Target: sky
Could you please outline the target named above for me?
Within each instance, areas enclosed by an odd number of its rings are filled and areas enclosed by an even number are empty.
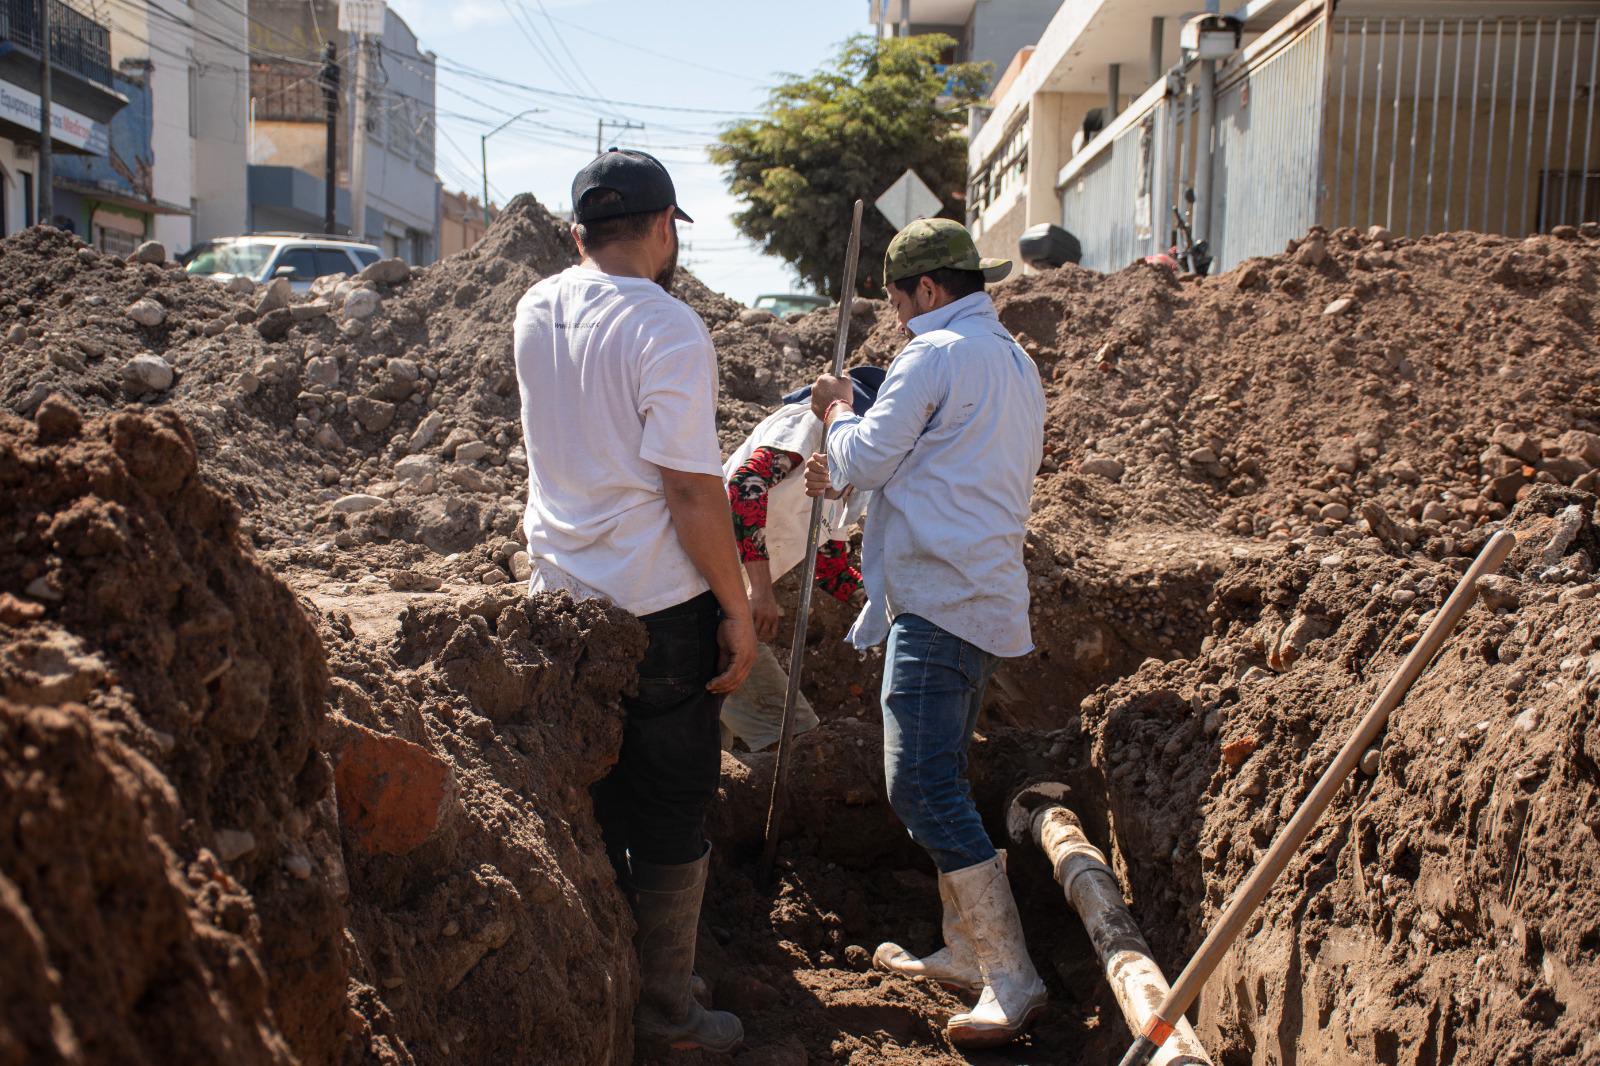
[[[738,234],[730,216],[740,208],[704,150],[723,125],[754,114],[783,73],[808,73],[825,63],[848,36],[870,30],[865,0],[813,0],[801,5],[725,0],[390,0],[438,62],[436,169],[446,188],[481,195],[480,136],[531,107],[543,112],[518,118],[487,140],[490,199],[501,205],[519,192],[530,192],[552,210],[569,208],[571,177],[595,155],[596,122],[606,120],[603,144],[649,150],[665,162],[674,180],[680,204],[697,222],[680,225],[680,262],[712,288],[747,303],[760,293],[803,291],[784,262],[764,255]]]

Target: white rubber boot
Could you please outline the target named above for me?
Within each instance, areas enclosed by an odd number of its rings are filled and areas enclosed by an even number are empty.
[[[938,881],[942,910],[942,927],[944,946],[927,957],[919,958],[896,943],[886,942],[878,947],[873,958],[874,968],[908,976],[929,978],[950,992],[965,997],[976,997],[982,992],[984,981],[966,926],[950,890],[948,876],[940,873]],[[998,854],[1003,870],[1006,862],[1006,852],[1002,850]]]
[[[956,1047],[975,1048],[1003,1045],[1021,1035],[1044,1010],[1048,993],[1029,957],[1018,913],[1001,858],[996,858],[947,875],[954,899],[965,923],[985,984],[977,1005],[969,1012],[953,1016],[946,1025],[946,1036]]]

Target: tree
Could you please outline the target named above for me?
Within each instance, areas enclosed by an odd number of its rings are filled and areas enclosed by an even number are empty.
[[[713,161],[726,167],[729,189],[748,206],[733,217],[739,231],[790,264],[804,281],[836,299],[839,295],[852,205],[857,197],[866,200],[857,290],[866,296],[883,294],[882,259],[894,231],[871,204],[907,167],[915,170],[943,202],[943,215],[961,218],[966,169],[965,107],[981,98],[990,78],[990,64],[964,63],[940,66],[940,55],[956,45],[950,37],[935,34],[882,40],[857,35],[846,42],[833,62],[808,77],[792,76],[770,91],[764,115],[728,128],[709,151]]]

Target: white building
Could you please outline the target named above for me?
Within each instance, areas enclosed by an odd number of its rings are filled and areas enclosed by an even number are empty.
[[[246,114],[248,35],[244,10],[219,0],[193,0],[181,7],[124,2],[103,5],[111,28],[112,61],[122,72],[142,72],[152,100],[150,192],[159,205],[179,205],[185,213],[155,213],[150,235],[177,253],[204,239],[241,233],[245,224]]]

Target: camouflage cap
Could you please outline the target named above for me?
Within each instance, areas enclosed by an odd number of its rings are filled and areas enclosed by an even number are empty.
[[[941,218],[926,218],[913,221],[895,235],[886,252],[884,266],[886,283],[944,268],[982,271],[987,282],[998,282],[1009,274],[1012,264],[1010,260],[980,257],[972,236],[964,226],[954,220]]]

